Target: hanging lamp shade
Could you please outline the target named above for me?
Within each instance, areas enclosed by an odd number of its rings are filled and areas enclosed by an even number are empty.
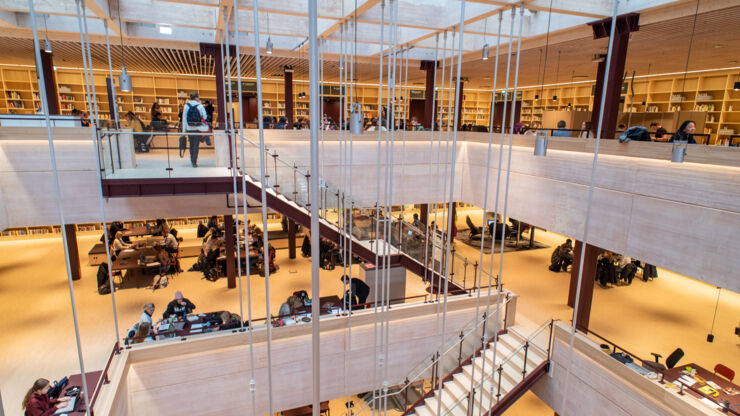
[[[535,137],[534,156],[542,157],[546,156],[548,141],[548,132],[540,130],[538,130]]]
[[[686,141],[677,141],[673,143],[671,162],[676,163],[683,163],[684,159],[686,155],[687,143]]]
[[[269,35],[266,44],[266,54],[270,54],[269,55],[273,54],[273,44]]]
[[[47,35],[44,42],[44,51],[47,53],[52,53],[52,45]]]
[[[125,65],[123,65],[121,74],[119,76],[119,88],[121,92],[131,92],[132,88],[132,81],[130,75],[128,75],[126,69]]]
[[[490,45],[486,44],[483,46],[482,53],[482,60],[488,60],[489,58],[489,46]]]
[[[353,103],[351,107],[350,118],[350,130],[351,134],[363,134],[364,130],[363,120],[360,103]]]
[[[734,85],[733,90],[736,91],[740,91],[740,81],[738,81],[734,83]]]

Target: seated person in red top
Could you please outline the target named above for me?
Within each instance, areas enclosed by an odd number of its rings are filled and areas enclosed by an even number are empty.
[[[48,397],[48,393],[51,388],[49,381],[43,378],[36,381],[26,394],[22,403],[22,408],[25,409],[25,416],[46,416],[53,415],[58,408],[64,407],[69,399],[69,397],[63,397],[59,399],[52,399]]]

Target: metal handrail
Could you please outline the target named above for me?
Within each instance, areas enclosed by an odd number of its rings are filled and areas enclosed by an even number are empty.
[[[400,389],[391,393],[380,394],[357,410],[352,412],[353,415],[359,415],[365,408],[370,407],[375,400],[392,397],[400,394],[409,387],[419,381],[417,378],[438,364],[444,358],[446,358],[448,353],[459,346],[468,336],[474,333],[476,334],[482,324],[486,324],[491,317],[496,315],[496,312],[507,305],[511,298],[506,296],[501,304],[498,305],[497,308],[486,316],[485,312],[482,320],[478,321],[477,316],[467,323],[463,328],[459,337],[453,342],[449,342],[450,346],[443,352],[436,351],[431,354],[431,361],[419,371],[415,369],[429,360],[429,356],[414,367],[411,371],[416,373],[412,376],[406,376],[404,383]],[[465,328],[468,328],[472,322],[476,322],[474,326],[467,332],[463,332]]]
[[[531,334],[530,337],[525,337],[525,342],[509,354],[498,366],[499,367],[494,370],[499,372],[499,377],[497,401],[500,399],[501,373],[503,372],[503,366],[513,359],[522,349],[525,349],[525,360],[523,364],[523,377],[526,377],[526,349],[531,345],[530,341],[535,337],[541,333],[544,329],[549,327],[552,333],[554,320],[550,320],[542,325]],[[440,416],[444,416],[449,414],[467,398],[469,400],[474,396],[476,391],[479,391],[483,384],[487,381],[487,377],[482,377],[481,381],[476,385],[474,385],[472,390],[455,400],[451,407],[447,408]],[[548,360],[550,358],[548,353],[547,358]],[[470,402],[467,408],[470,409]],[[512,330],[511,328],[506,330]]]

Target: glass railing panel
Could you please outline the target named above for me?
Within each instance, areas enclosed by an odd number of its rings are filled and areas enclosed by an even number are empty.
[[[101,149],[101,164],[104,172],[103,177],[107,179],[179,178],[200,177],[224,177],[231,176],[230,164],[229,139],[227,135],[222,133],[184,133],[172,131],[142,132],[135,132],[126,129],[118,130],[106,130],[97,131]]]

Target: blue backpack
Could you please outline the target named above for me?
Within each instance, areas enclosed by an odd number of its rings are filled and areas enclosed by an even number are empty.
[[[197,105],[193,106],[188,103],[188,110],[186,114],[186,120],[189,127],[199,127],[203,124],[201,115],[198,109]]]

